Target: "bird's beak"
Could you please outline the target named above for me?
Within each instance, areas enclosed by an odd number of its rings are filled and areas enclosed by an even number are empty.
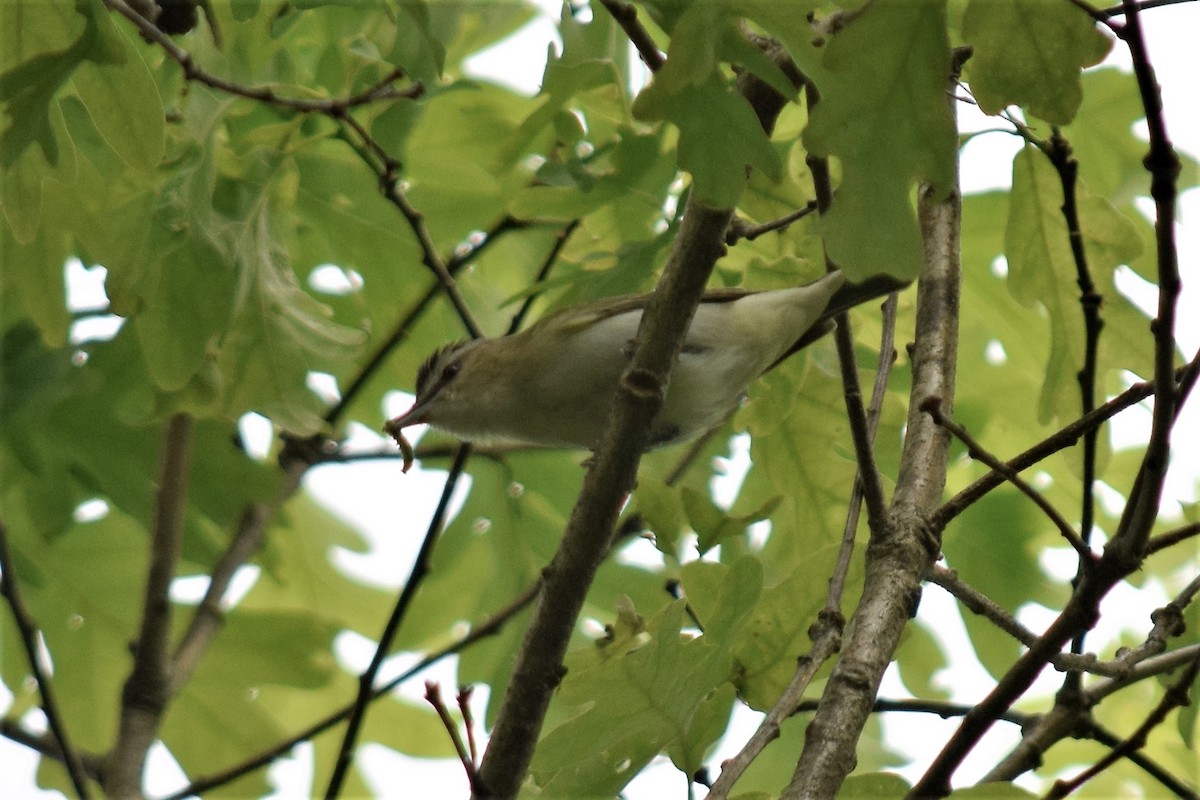
[[[383,427],[383,431],[395,438],[403,428],[427,422],[424,415],[428,407],[428,403],[416,402],[408,411],[387,421]]]

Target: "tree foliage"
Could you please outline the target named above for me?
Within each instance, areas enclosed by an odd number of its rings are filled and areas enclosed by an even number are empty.
[[[940,796],[988,726],[1022,723],[1022,742],[985,776],[995,797],[1082,773],[1080,795],[1111,796],[1124,786],[1196,797],[1194,686],[1200,661],[1196,506],[1160,502],[1172,428],[1200,369],[1176,344],[1175,199],[1200,173],[1168,140],[1138,17],[1173,10],[1102,12],[1065,0],[829,4],[764,0],[565,3],[540,91],[534,98],[466,73],[467,60],[527,24],[534,11],[523,3],[163,2],[120,0],[6,0],[0,7],[0,253],[0,566],[9,613],[0,615],[0,679],[12,695],[0,732],[43,753],[38,783],[74,794],[142,795],[147,748],[161,741],[193,783],[178,795],[262,796],[271,790],[265,768],[305,740],[314,745],[313,793],[368,794],[353,753],[365,741],[418,757],[454,757],[457,732],[468,729],[487,754],[461,749],[476,795],[614,796],[664,756],[691,782],[717,779],[710,796]],[[769,289],[817,278],[830,263],[857,281],[882,274],[917,284],[880,310],[861,308],[838,330],[758,381],[734,417],[695,444],[639,455],[652,410],[618,392],[613,428],[588,470],[577,453],[457,444],[430,432],[417,449],[422,468],[447,475],[443,500],[432,519],[415,519],[393,444],[355,445],[383,423],[388,392],[407,389],[428,352],[462,335],[495,335],[578,300],[659,289],[650,324],[675,333],[638,344],[652,379],[663,379],[703,283]],[[916,611],[922,594],[947,591],[959,602],[972,650],[994,681],[947,743],[930,741],[915,783],[888,771],[902,764],[872,713],[965,715],[946,699],[944,641]],[[385,462],[370,513],[425,545],[397,597],[340,567],[335,553],[373,554],[361,531],[304,489],[304,476],[367,458]],[[1010,189],[959,196],[956,104],[994,115],[992,136],[1020,136]],[[489,687],[484,719],[461,719],[438,700],[419,706],[390,690],[454,653],[459,684]],[[736,708],[768,713],[760,735],[724,765],[712,756]],[[339,661],[334,641],[346,631],[380,642],[372,668],[360,678]],[[730,503],[713,491],[737,434],[748,433],[750,464]],[[85,308],[70,300],[73,262],[103,271],[105,305]],[[1137,447],[1113,450],[1108,425],[1140,405],[1152,422]],[[1149,619],[1121,620],[1112,591],[1168,598]],[[1160,289],[1150,313],[1117,286],[1130,273]],[[264,457],[245,437],[250,414],[269,421],[274,443]],[[418,664],[386,685],[376,672],[397,651]],[[912,695],[876,697],[889,661]],[[1016,615],[1033,604],[1051,610],[1052,624],[1030,631]],[[1051,697],[1029,688],[1053,664],[1061,690]],[[1114,47],[1130,52],[1134,74],[1101,64]],[[1046,555],[1076,559],[1075,581],[1056,576]],[[578,610],[557,591],[563,575],[577,575]],[[463,507],[449,514],[451,493],[470,478]],[[1086,639],[1099,619],[1118,635]],[[336,397],[312,388],[331,375]],[[231,600],[235,576],[251,588]]]

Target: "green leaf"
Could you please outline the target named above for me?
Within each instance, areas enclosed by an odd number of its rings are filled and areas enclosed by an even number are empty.
[[[647,528],[653,532],[655,545],[662,553],[673,558],[681,558],[679,549],[685,523],[684,511],[678,491],[659,481],[640,477],[635,495],[637,512],[642,517]]]
[[[939,673],[948,667],[948,658],[936,636],[922,624],[908,624],[902,634],[900,643],[893,660],[906,687],[913,696],[924,698],[950,699],[950,693],[945,686],[934,682]]]
[[[654,82],[637,97],[633,110],[636,118],[649,120],[666,119],[679,128],[679,167],[692,174],[697,199],[713,207],[727,207],[735,204],[745,188],[747,164],[760,169],[772,177],[778,177],[781,167],[778,155],[771,146],[748,102],[739,95],[730,92],[721,80],[715,77],[702,85],[687,85],[672,93],[657,88]]]
[[[72,81],[105,142],[133,169],[148,170],[157,166],[163,156],[165,144],[165,114],[156,83],[143,59],[124,34],[115,29],[109,15],[105,14],[98,26],[107,43],[106,47],[121,55],[119,60],[85,63],[72,75]]]
[[[756,559],[746,557],[723,569],[711,586],[712,613],[705,618],[705,634],[696,640],[681,633],[683,604],[675,601],[648,622],[637,613],[628,598],[618,601],[618,616],[605,640],[575,651],[568,656],[568,672],[554,704],[556,709],[572,710],[573,715],[545,735],[536,753],[533,772],[546,792],[567,797],[604,790],[618,791],[650,758],[665,748],[680,769],[689,775],[696,771],[725,726],[735,696],[729,684],[730,652],[738,629],[758,597],[762,570]],[[604,733],[597,741],[595,725]]]
[[[133,662],[126,642],[136,633],[141,594],[128,588],[142,585],[146,558],[146,531],[130,518],[112,510],[101,520],[74,526],[69,532],[50,543],[36,535],[21,518],[6,518],[16,535],[10,541],[17,563],[31,569],[20,576],[26,602],[40,626],[50,657],[55,664],[55,688],[64,718],[78,747],[101,752],[109,747],[115,729],[120,688]],[[95,702],[98,697],[114,698],[114,702],[101,704]]]
[[[308,371],[335,364],[353,354],[364,341],[363,333],[331,322],[328,308],[300,289],[276,242],[272,239],[265,210],[249,221],[236,251],[244,274],[228,337],[222,342],[218,363],[230,386],[225,401],[230,409],[256,409],[293,434],[312,434],[323,426],[316,398],[305,389]]]
[[[811,575],[818,574],[810,566],[797,570],[788,578],[763,590],[762,596],[752,614],[743,623],[734,652],[738,673],[735,683],[743,700],[753,709],[766,711],[774,704],[790,681],[796,669],[796,660],[809,646],[807,632],[823,602],[824,582],[814,582]]]
[[[921,261],[922,245],[910,196],[916,181],[930,182],[939,194],[950,190],[955,168],[956,148],[954,128],[946,97],[950,65],[944,3],[932,0],[920,2],[871,4],[863,8],[830,43],[824,62],[829,74],[803,139],[813,155],[838,157],[843,176],[834,201],[821,226],[830,256],[852,281],[884,272],[909,281],[916,276]],[[864,223],[870,226],[871,235],[863,235]]]
[[[1078,273],[1062,211],[1063,192],[1058,173],[1043,154],[1032,146],[1025,146],[1014,162],[1012,200],[1005,236],[1009,273],[1009,284],[1014,296],[1025,305],[1042,305],[1050,315],[1051,351],[1039,404],[1039,419],[1044,422],[1054,419],[1071,419],[1079,413],[1080,404],[1076,376],[1084,364],[1084,324],[1077,296]],[[1105,200],[1089,194],[1082,184],[1075,190],[1090,277],[1102,292],[1112,285],[1112,275],[1116,267],[1137,257],[1142,249],[1141,237],[1133,224]],[[1126,325],[1125,336],[1136,341],[1138,334]],[[1106,345],[1115,335],[1110,329],[1102,340]],[[1121,364],[1125,369],[1137,369],[1139,365]]]
[[[1066,124],[1074,118],[1082,99],[1080,73],[1083,68],[1099,63],[1112,45],[1085,11],[1068,3],[1059,3],[1052,0],[1016,0],[1000,3],[989,0],[970,0],[963,17],[963,36],[975,50],[967,66],[971,92],[985,113],[995,114],[1010,104],[1020,105],[1031,114],[1055,124]]]
[[[909,784],[898,775],[891,773],[877,773],[857,774],[848,776],[840,788],[838,794],[839,798],[866,798],[870,800],[882,800],[886,798],[902,798],[906,796],[910,788]]]
[[[545,793],[555,796],[616,793],[662,749],[676,743],[676,754],[691,759],[713,742],[712,717],[727,713],[733,696],[726,691],[719,695],[724,711],[704,704],[728,679],[730,662],[727,650],[711,646],[704,637],[689,640],[681,635],[684,604],[677,602],[641,629],[632,617],[620,635],[597,653],[569,659],[567,675],[555,701],[580,708],[581,714],[545,734],[537,750],[530,770]]]
[[[709,496],[686,486],[681,493],[682,502],[692,528],[698,535],[697,549],[700,555],[705,554],[727,537],[743,534],[750,525],[768,518],[782,499],[781,497],[769,498],[759,507],[745,514],[733,515],[724,512],[714,504]]]

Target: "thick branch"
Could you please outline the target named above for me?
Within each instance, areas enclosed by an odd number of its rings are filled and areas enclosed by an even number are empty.
[[[164,434],[158,474],[149,567],[139,634],[135,649],[133,669],[123,688],[118,732],[105,777],[105,790],[110,797],[141,797],[141,779],[148,751],[155,738],[170,696],[171,670],[170,652],[171,627],[169,590],[181,552],[191,458],[193,420],[188,414],[177,413],[168,420]]]
[[[562,676],[562,661],[577,618],[596,571],[608,550],[621,506],[634,485],[641,453],[647,444],[650,427],[663,402],[673,365],[711,271],[724,250],[724,238],[734,210],[708,208],[689,195],[675,243],[663,274],[643,314],[631,363],[619,383],[606,432],[571,515],[560,548],[544,574],[545,583],[520,650],[490,741],[479,770],[474,797],[515,797],[528,769],[550,699]],[[769,132],[786,100],[751,76],[740,77],[737,90],[750,100],[764,129]],[[754,42],[771,57],[791,61],[777,42],[761,39]]]
[[[545,585],[536,605],[478,775],[475,797],[515,797],[526,773],[550,698],[562,677],[562,658],[595,572],[607,551],[620,507],[632,489],[641,453],[647,444],[651,424],[661,406],[672,367],[711,270],[722,253],[724,232],[732,215],[731,209],[709,209],[689,199],[675,247],[642,321],[632,362],[620,383],[606,433],[569,520],[559,551],[545,572]]]
[[[1128,494],[1129,499],[1113,536],[1093,571],[1083,574],[1064,610],[1032,647],[1008,671],[993,690],[965,720],[912,791],[912,796],[944,796],[950,792],[950,779],[963,760],[989,728],[996,717],[1028,689],[1044,666],[1068,640],[1091,627],[1098,616],[1100,601],[1114,585],[1140,566],[1151,530],[1156,518],[1169,455],[1169,436],[1179,407],[1195,379],[1185,370],[1183,381],[1178,382],[1173,366],[1175,354],[1174,328],[1179,279],[1174,233],[1176,188],[1179,163],[1165,131],[1160,96],[1144,46],[1136,3],[1126,0],[1126,24],[1120,34],[1129,46],[1150,134],[1150,150],[1145,163],[1151,174],[1151,192],[1156,208],[1155,228],[1158,248],[1159,306],[1155,324],[1154,404],[1150,436],[1139,472]]]
[[[921,192],[919,211],[925,245],[925,263],[918,287],[916,341],[913,351],[913,383],[907,431],[894,500],[885,520],[878,530],[873,529],[867,556],[864,591],[849,628],[845,645],[814,718],[806,730],[805,746],[784,798],[833,797],[855,764],[855,746],[870,712],[883,673],[890,661],[904,626],[915,609],[921,581],[938,551],[938,531],[929,527],[928,520],[939,499],[944,483],[949,436],[918,409],[927,398],[938,397],[948,404],[954,388],[959,287],[959,236],[961,205],[956,190],[943,200],[936,200],[927,186]]]

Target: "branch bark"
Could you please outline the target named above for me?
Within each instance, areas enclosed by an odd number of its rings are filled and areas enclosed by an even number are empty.
[[[922,188],[918,210],[925,244],[925,262],[918,286],[916,340],[913,350],[913,381],[907,430],[894,500],[878,530],[873,530],[867,552],[864,591],[850,624],[843,653],[837,662],[815,716],[806,731],[805,745],[784,798],[833,797],[855,764],[855,746],[871,710],[883,672],[889,664],[905,624],[915,610],[921,581],[939,551],[939,531],[928,524],[944,485],[949,436],[919,409],[927,399],[936,397],[949,407],[953,394],[957,348],[961,202],[956,190],[943,200],[936,200],[927,186]]]
[[[711,209],[689,195],[677,237],[660,281],[642,317],[632,360],[618,387],[606,433],[570,517],[559,550],[544,573],[544,583],[478,773],[472,797],[515,797],[526,775],[551,696],[563,677],[563,657],[593,576],[609,549],[621,505],[633,488],[641,455],[647,444],[650,426],[662,403],[674,363],[715,262],[724,252],[725,235],[733,216],[733,208]],[[786,99],[753,76],[742,75],[737,90],[749,100],[765,130],[770,131]],[[782,47],[772,40],[756,36],[752,42],[774,59],[790,61]]]
[[[133,669],[123,688],[118,732],[105,775],[105,792],[113,798],[140,798],[142,774],[149,748],[154,741],[170,696],[171,662],[169,650],[171,638],[170,587],[181,552],[191,458],[193,420],[186,413],[177,413],[168,420],[164,434],[158,474],[149,568],[144,598],[140,632],[136,645]]]
[[[478,774],[474,797],[515,797],[526,773],[552,694],[563,676],[562,660],[588,589],[608,547],[620,507],[633,487],[641,454],[648,442],[650,426],[661,406],[673,365],[712,268],[723,251],[724,232],[732,216],[732,209],[710,209],[689,198],[674,250],[642,320],[632,361],[619,385],[606,434],[571,515],[558,552],[545,571],[543,591],[539,597]]]

